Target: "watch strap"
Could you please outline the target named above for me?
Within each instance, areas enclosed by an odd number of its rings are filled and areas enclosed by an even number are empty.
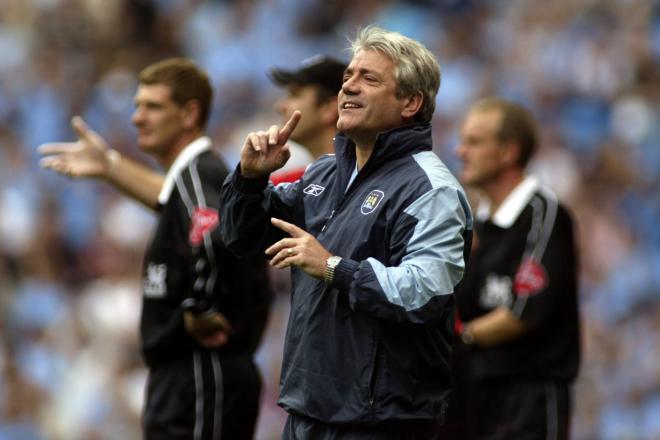
[[[324,278],[324,282],[330,286],[334,281],[335,269],[341,260],[342,258],[338,256],[331,256],[326,260],[326,264]]]

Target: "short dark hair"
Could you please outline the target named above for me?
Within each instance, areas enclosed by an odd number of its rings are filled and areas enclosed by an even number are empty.
[[[268,75],[274,83],[280,86],[287,86],[292,85],[296,86],[311,85],[317,90],[317,104],[320,104],[334,96],[336,97],[342,86],[344,72],[347,68],[347,64],[335,58],[325,55],[319,54],[306,59],[297,67],[293,69],[273,68],[269,70]]]
[[[518,165],[523,168],[527,165],[536,151],[538,143],[537,123],[531,113],[525,108],[517,103],[496,97],[488,97],[477,102],[471,107],[470,111],[490,111],[495,110],[500,112],[501,116],[500,126],[496,134],[498,141],[502,142],[509,141],[515,142],[520,148],[520,153],[518,159]]]
[[[208,75],[191,60],[187,58],[169,58],[148,66],[139,73],[138,80],[140,84],[149,85],[163,84],[170,88],[173,101],[180,106],[185,105],[188,101],[195,100],[200,103],[201,111],[198,123],[202,129],[206,126],[209,116],[213,93]]]

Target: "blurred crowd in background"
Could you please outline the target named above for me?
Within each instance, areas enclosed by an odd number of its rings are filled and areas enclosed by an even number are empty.
[[[210,72],[216,92],[209,132],[216,145],[232,167],[247,131],[280,122],[272,106],[282,92],[271,84],[265,72],[272,66],[293,66],[312,54],[325,53],[347,60],[346,46],[358,27],[372,22],[420,40],[438,56],[443,76],[433,124],[435,152],[455,171],[459,165],[454,153],[459,125],[466,109],[475,99],[495,93],[527,105],[541,121],[543,146],[530,168],[572,209],[579,228],[583,362],[575,392],[574,439],[660,439],[660,163],[660,2],[649,0],[419,0],[415,1],[351,0],[0,0],[0,440],[81,439],[138,439],[145,373],[137,344],[142,253],[155,221],[152,214],[98,182],[77,183],[39,168],[36,147],[43,142],[75,140],[68,121],[79,113],[121,153],[146,161],[134,146],[135,132],[130,122],[136,73],[150,63],[175,54],[191,57]],[[288,311],[287,274],[273,274],[278,294],[264,341],[257,357],[265,382],[257,439],[278,439],[285,415],[276,405],[282,338]]]

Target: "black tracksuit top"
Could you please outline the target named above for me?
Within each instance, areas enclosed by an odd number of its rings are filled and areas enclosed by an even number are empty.
[[[211,150],[205,150],[181,162],[182,166],[174,175],[167,195],[161,201],[158,223],[144,258],[143,281],[143,307],[141,321],[142,349],[146,364],[150,366],[180,358],[200,348],[183,327],[183,303],[187,301],[202,307],[212,306],[226,316],[234,329],[227,345],[218,350],[220,354],[245,354],[251,356],[258,345],[264,327],[272,296],[267,277],[264,258],[238,259],[226,249],[220,237],[218,223],[222,221],[218,214],[220,200],[219,191],[228,172],[221,159]]]
[[[580,358],[577,270],[578,263],[572,218],[550,190],[539,185],[536,179],[530,176],[521,183],[500,207],[493,218],[478,215],[475,224],[476,247],[473,251],[463,282],[456,294],[460,316],[463,321],[469,321],[485,314],[499,306],[507,307],[525,323],[526,331],[522,337],[508,343],[488,348],[473,346],[470,351],[469,360],[474,378],[478,380],[504,380],[517,379],[572,381],[577,375]]]

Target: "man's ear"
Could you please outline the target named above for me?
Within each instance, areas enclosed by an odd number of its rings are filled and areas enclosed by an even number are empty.
[[[404,107],[401,112],[401,116],[406,119],[412,119],[419,111],[423,103],[423,97],[422,93],[418,91],[409,97],[405,98]]]
[[[188,100],[184,105],[182,109],[183,111],[183,123],[184,127],[190,129],[198,127],[202,124],[200,123],[201,111],[201,103],[197,100]]]
[[[505,163],[510,166],[517,164],[519,160],[521,152],[520,147],[518,143],[513,141],[506,141],[502,143],[501,152],[502,158]]]

